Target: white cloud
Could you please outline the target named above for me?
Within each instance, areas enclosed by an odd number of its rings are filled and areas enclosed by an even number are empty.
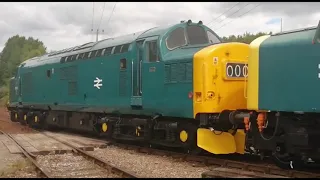
[[[92,13],[92,2],[81,2],[77,3],[57,2],[2,2],[0,5],[0,48],[2,48],[9,37],[17,34],[25,36],[31,36],[40,40],[47,46],[49,50],[57,50],[78,45],[95,40],[95,35],[91,33]],[[190,19],[197,22],[201,19],[206,24],[210,22],[236,4],[236,2],[187,2],[183,3],[177,2],[147,2],[149,3],[142,2],[138,3],[134,2],[118,2],[109,24],[107,23],[115,2],[106,2],[105,9],[100,29],[104,29],[105,32],[101,35],[99,39],[113,36],[113,37],[143,30],[158,26],[176,23],[181,21]],[[280,32],[280,24],[266,24],[266,22],[273,18],[283,18],[283,30],[287,30],[317,25],[320,15],[318,8],[320,4],[316,2],[312,3],[287,3],[265,2],[248,13],[239,18],[239,16],[254,7],[258,3],[251,3],[247,6],[244,5],[248,3],[240,3],[226,14],[217,19],[209,25],[219,36],[236,35],[248,32],[256,33],[260,31],[267,32],[271,31],[276,32]],[[95,2],[95,7],[94,30],[96,29],[100,20],[102,12],[103,2]],[[236,14],[232,14],[240,8],[242,8]]]

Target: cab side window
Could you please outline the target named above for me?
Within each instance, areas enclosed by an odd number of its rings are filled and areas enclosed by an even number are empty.
[[[157,43],[157,40],[153,40],[155,41],[151,41],[147,42],[147,61],[150,62],[155,62],[159,61],[159,55]]]

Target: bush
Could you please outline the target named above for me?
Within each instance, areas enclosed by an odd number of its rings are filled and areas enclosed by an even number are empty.
[[[5,84],[0,87],[0,105],[6,105],[6,104],[9,100],[9,80],[7,80],[9,79],[5,80]]]

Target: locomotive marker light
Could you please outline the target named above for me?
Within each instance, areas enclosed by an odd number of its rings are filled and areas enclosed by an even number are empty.
[[[99,79],[97,76],[96,79],[94,81],[94,87],[97,87],[95,88],[100,89],[101,86],[103,86],[102,81],[102,79]]]

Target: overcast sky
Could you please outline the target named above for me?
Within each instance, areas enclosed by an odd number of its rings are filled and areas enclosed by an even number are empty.
[[[267,32],[271,31],[275,32],[279,32],[281,27],[280,22],[277,18],[283,18],[283,30],[288,30],[317,25],[320,18],[320,2],[307,2],[303,3],[291,2],[284,3],[280,2],[247,3],[245,2],[207,2],[169,3],[151,2],[147,3],[143,2],[138,3],[134,2],[118,2],[114,8],[115,2],[106,2],[104,8],[104,2],[45,2],[0,2],[0,50],[3,49],[5,43],[9,37],[17,34],[25,36],[31,36],[43,41],[48,50],[58,50],[78,45],[95,40],[95,36],[91,33],[93,12],[93,3],[94,5],[94,16],[93,27],[95,31],[98,27],[101,18],[100,29],[104,29],[104,33],[99,36],[99,39],[118,36],[143,30],[158,26],[176,23],[181,21],[190,19],[196,22],[202,20],[205,25],[209,25],[219,36],[236,35],[245,33],[245,31],[254,33],[261,31]],[[110,17],[113,7],[114,11],[110,19]],[[224,11],[226,13],[219,17]]]

